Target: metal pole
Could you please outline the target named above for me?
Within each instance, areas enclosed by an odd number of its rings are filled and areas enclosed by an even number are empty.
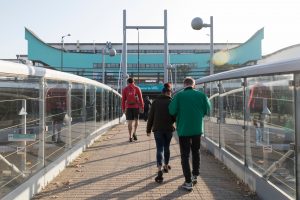
[[[176,64],[174,65],[175,69],[175,76],[174,80],[175,84],[175,92],[177,88],[177,65]]]
[[[213,37],[213,16],[210,16],[210,75],[214,74],[214,70],[213,59],[214,50]]]
[[[82,115],[83,113],[82,119],[84,120],[82,120],[84,124],[84,130],[85,130],[83,135],[81,135],[83,140],[83,138],[87,138],[87,127],[86,120],[87,122],[86,118],[87,120],[86,104],[87,94],[86,95],[87,91],[87,87],[85,84],[83,87],[83,100],[82,104],[83,102],[82,112],[83,110]]]
[[[60,68],[62,69],[60,69],[62,72],[63,68],[63,35],[61,38],[61,64]]]
[[[139,54],[139,30],[137,27],[138,35],[138,67],[137,65],[138,71],[138,85],[140,83],[139,78],[139,61],[140,63]]]
[[[105,84],[105,51],[104,53],[105,49],[103,46],[102,51],[102,83]]]
[[[40,118],[39,128],[40,134],[38,135],[39,139],[38,160],[39,160],[39,168],[41,168],[45,166],[45,131],[46,127],[45,120],[45,82],[44,78],[42,78],[40,79],[39,96],[39,120]],[[48,132],[48,128],[47,126],[47,130]]]
[[[23,134],[27,135],[26,134],[27,130],[26,124],[27,125],[26,117],[27,113],[27,109],[26,104],[27,106],[26,99],[23,99],[22,102],[22,106],[24,113],[22,113],[23,130]],[[24,152],[23,155],[23,168],[22,166],[23,173],[25,172],[27,168],[26,169],[27,157],[27,148],[26,150],[27,143],[25,140],[23,143],[23,149],[24,147],[23,152]]]
[[[64,43],[64,37],[71,36],[71,34],[66,34],[68,35],[63,35],[61,38],[61,71],[63,71],[63,57]]]
[[[126,33],[126,10],[123,10],[123,41],[122,58],[122,72],[123,72],[122,74],[123,84],[122,84],[124,88],[126,86],[127,70],[127,50]]]
[[[168,68],[169,64],[168,59],[168,47],[167,30],[167,10],[164,10],[164,83],[168,82]]]
[[[300,78],[300,74],[295,74],[294,77],[294,83],[295,81],[294,90],[294,99],[295,113],[295,117],[294,121],[295,125],[295,163],[295,169],[296,187],[296,199],[299,199],[300,197],[300,133],[300,123],[298,123],[300,118]]]
[[[72,146],[72,105],[71,107],[72,101],[72,83],[70,82],[69,81],[66,99],[67,100],[66,104],[67,102],[67,115],[68,115],[66,124],[67,128],[67,136],[68,134],[67,143],[69,148],[73,147]]]

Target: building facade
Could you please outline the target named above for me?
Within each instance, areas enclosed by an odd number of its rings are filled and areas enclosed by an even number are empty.
[[[31,31],[25,27],[25,37],[28,42],[28,53],[27,57],[36,65],[42,66],[72,73],[90,78],[106,84],[116,89],[120,89],[120,82],[122,50],[122,43],[78,43],[47,43],[42,40]],[[163,62],[164,58],[164,43],[127,43],[127,71],[129,76],[135,78],[138,85],[142,88],[143,92],[157,92],[161,90],[163,82],[164,70]],[[177,85],[181,84],[184,77],[191,76],[196,79],[205,76],[209,74],[210,52],[210,43],[169,43],[169,63],[173,66],[169,68],[169,81]],[[225,59],[225,62],[215,62],[215,72],[226,70],[230,66],[243,66],[252,61],[256,61],[262,59],[261,42],[263,38],[263,29],[260,29],[244,43],[214,43],[214,51],[216,59]],[[109,49],[115,49],[117,54],[113,57],[107,56]],[[226,58],[217,58],[224,54]]]

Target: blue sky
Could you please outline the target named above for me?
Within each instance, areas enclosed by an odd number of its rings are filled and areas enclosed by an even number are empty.
[[[196,31],[191,28],[191,20],[195,17],[201,17],[205,23],[209,23],[209,17],[214,16],[214,42],[244,42],[248,39],[258,30],[263,27],[265,28],[265,38],[262,43],[263,56],[285,47],[300,43],[300,29],[296,26],[300,20],[300,0],[294,0],[104,0],[9,0],[0,0],[0,24],[1,28],[0,47],[0,58],[16,58],[16,54],[27,54],[27,42],[24,38],[24,27],[28,28],[45,42],[60,42],[61,36],[69,33],[73,36],[65,38],[65,42],[98,42],[102,43],[107,41],[116,42],[122,42],[122,17],[123,9],[127,10],[127,25],[163,25],[163,17],[164,9],[168,10],[168,40],[173,43],[180,42],[186,42],[209,43],[209,28]],[[163,42],[163,30],[140,30],[140,42]],[[127,42],[137,42],[137,30],[127,30]]]

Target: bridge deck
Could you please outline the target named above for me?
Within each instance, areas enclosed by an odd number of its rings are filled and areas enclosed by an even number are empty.
[[[178,144],[175,138],[172,139],[171,146],[171,157],[170,164],[172,168],[170,172],[164,175],[164,183],[160,184],[153,181],[156,174],[156,153],[154,137],[147,137],[145,131],[146,122],[140,121],[138,132],[138,142],[128,143],[127,125],[121,124],[110,130],[91,146],[40,193],[32,199],[135,199],[201,199],[205,200],[212,199],[226,199],[230,200],[251,199],[259,199],[256,195],[252,194],[247,187],[240,183],[236,177],[218,161],[204,150],[201,151],[201,174],[198,179],[198,183],[192,192],[187,192],[177,187],[184,183],[180,161],[180,153]]]

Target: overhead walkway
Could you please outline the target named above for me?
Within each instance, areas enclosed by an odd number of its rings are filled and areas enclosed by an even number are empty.
[[[138,142],[128,143],[128,138],[127,125],[121,124],[116,126],[107,132],[73,162],[40,193],[33,198],[42,200],[51,199],[189,199],[201,199],[205,200],[214,199],[226,200],[255,199],[259,199],[245,186],[222,164],[204,149],[201,152],[201,170],[198,182],[191,193],[178,188],[184,181],[181,168],[179,146],[174,136],[171,145],[171,159],[170,164],[172,168],[169,173],[164,174],[164,182],[160,185],[153,180],[156,175],[156,149],[153,134],[149,137],[146,136],[146,123],[141,121],[138,131]]]

